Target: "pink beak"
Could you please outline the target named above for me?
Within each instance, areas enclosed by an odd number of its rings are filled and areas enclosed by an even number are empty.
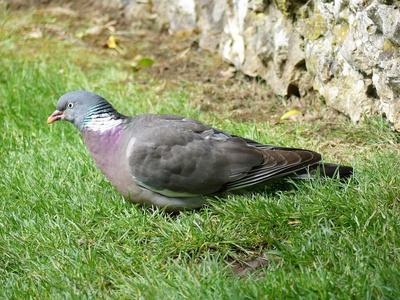
[[[60,120],[64,114],[64,111],[60,111],[56,110],[52,113],[53,114],[49,116],[47,120],[47,124],[51,124],[55,122],[56,121]]]

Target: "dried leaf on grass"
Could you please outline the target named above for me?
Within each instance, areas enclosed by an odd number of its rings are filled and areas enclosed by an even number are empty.
[[[131,64],[133,72],[137,72],[142,67],[147,67],[152,66],[155,62],[154,60],[148,57],[143,57],[140,55],[136,55]]]
[[[294,116],[297,116],[302,115],[301,111],[295,110],[291,110],[287,112],[280,117],[280,120],[293,119],[294,119]]]
[[[227,80],[234,77],[236,72],[236,68],[234,67],[229,67],[227,70],[218,72],[218,76],[219,74],[223,79]]]
[[[107,47],[108,47],[108,48],[117,50],[120,54],[124,54],[124,50],[120,47],[118,45],[116,39],[112,34],[108,39],[106,45],[103,46]]]
[[[107,43],[107,47],[112,49],[116,49],[117,45],[116,40],[114,36],[110,36],[108,39]]]

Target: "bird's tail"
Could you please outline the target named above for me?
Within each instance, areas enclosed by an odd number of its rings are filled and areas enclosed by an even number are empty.
[[[320,163],[318,164],[318,168],[322,177],[328,177],[332,178],[337,176],[341,178],[347,178],[353,175],[353,171],[354,171],[352,167],[335,164],[325,163]]]
[[[320,177],[323,178],[332,178],[336,177],[342,179],[350,177],[353,173],[353,169],[352,167],[335,164],[319,162],[310,166],[306,169],[297,172],[290,178],[297,179],[307,179]]]

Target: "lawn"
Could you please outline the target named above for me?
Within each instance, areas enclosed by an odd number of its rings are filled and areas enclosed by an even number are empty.
[[[366,118],[362,124],[356,125],[333,113],[331,118],[308,118],[298,121],[277,122],[276,116],[291,108],[289,101],[273,98],[269,104],[260,91],[246,92],[246,88],[254,90],[254,82],[239,74],[229,79],[216,78],[216,68],[223,71],[229,67],[212,55],[190,46],[186,49],[172,49],[173,42],[164,41],[164,52],[155,53],[149,40],[158,35],[150,31],[128,31],[115,25],[91,35],[89,29],[110,20],[68,9],[49,7],[12,10],[0,4],[0,208],[0,299],[81,299],[92,298],[151,299],[268,299],[284,298],[329,299],[400,299],[400,214],[399,137],[382,118]],[[103,95],[122,113],[130,115],[147,112],[179,114],[196,118],[226,131],[271,144],[312,149],[323,153],[326,160],[353,165],[356,174],[350,181],[326,180],[278,183],[249,194],[210,200],[204,209],[171,215],[161,210],[141,207],[124,200],[95,166],[77,130],[70,124],[59,122],[50,126],[45,121],[54,110],[57,99],[66,91],[85,89]],[[152,56],[155,64],[136,68],[138,57]],[[105,47],[110,34],[118,36],[119,50]],[[304,115],[312,115],[318,109],[322,115],[327,108],[314,106],[304,109]],[[264,82],[255,89],[268,89]]]

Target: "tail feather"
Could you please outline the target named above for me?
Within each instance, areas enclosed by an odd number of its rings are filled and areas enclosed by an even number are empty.
[[[353,168],[348,166],[344,166],[336,164],[324,163],[319,163],[319,167],[320,175],[323,177],[328,177],[332,178],[337,176],[341,178],[345,178],[350,177],[353,173]]]
[[[352,167],[339,165],[338,164],[324,163],[320,162],[310,166],[307,168],[297,172],[290,177],[294,179],[308,179],[318,177],[327,178],[331,178],[338,177],[342,179],[352,176],[353,172],[354,171]]]

